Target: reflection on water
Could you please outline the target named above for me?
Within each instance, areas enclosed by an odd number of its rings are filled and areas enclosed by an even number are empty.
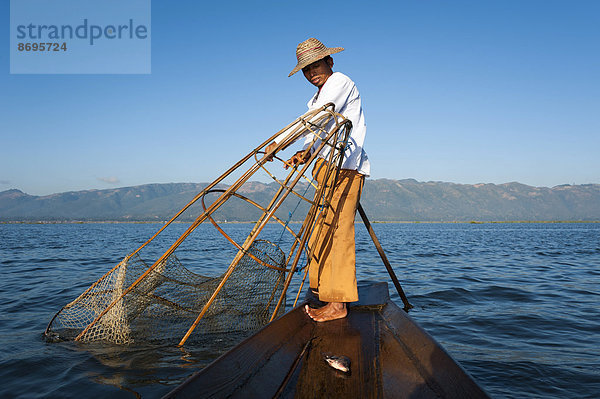
[[[117,388],[124,392],[128,392],[135,396],[154,397],[160,396],[168,392],[194,372],[206,366],[216,358],[249,336],[250,332],[233,332],[217,335],[199,335],[188,345],[184,347],[178,347],[174,345],[119,345],[107,343],[89,343],[83,344],[72,342],[63,342],[58,344],[64,350],[88,357],[87,363],[97,363],[85,372],[85,376],[95,383]]]
[[[105,375],[99,376],[99,381],[124,389],[142,393],[145,387],[153,387],[157,384],[170,388],[180,382],[181,378],[207,365],[217,357],[225,352],[249,334],[230,333],[216,337],[206,337],[206,339],[196,339],[190,349],[167,346],[128,347],[125,351],[122,347],[109,345],[110,349],[97,347],[93,349],[88,348],[91,354],[100,362],[112,370],[120,370],[111,375]],[[151,388],[152,392],[156,392],[155,388]]]

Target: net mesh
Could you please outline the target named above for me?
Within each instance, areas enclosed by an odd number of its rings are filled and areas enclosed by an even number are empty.
[[[50,323],[45,335],[62,340],[73,339],[100,315],[114,300],[119,300],[79,339],[84,342],[104,341],[122,344],[144,341],[179,341],[190,327],[224,277],[207,277],[191,272],[172,254],[152,270],[129,292],[121,298],[122,294],[150,267],[137,254],[123,260],[109,273],[96,282],[78,298],[64,307]],[[268,323],[283,289],[285,272],[266,266],[256,260],[284,269],[285,255],[279,247],[266,240],[256,240],[243,256],[199,323],[192,337],[208,333],[220,333],[230,331],[245,331],[257,329]],[[283,305],[278,313],[285,312]]]
[[[325,186],[317,187],[309,176],[308,168],[318,155],[327,161],[327,173],[334,173],[346,148],[351,123],[335,111],[333,102],[309,111],[254,149],[199,193],[139,248],[102,277],[75,300],[60,310],[50,322],[44,335],[50,340],[74,339],[82,342],[104,341],[122,344],[144,341],[177,342],[182,346],[187,340],[213,333],[254,330],[268,323],[272,316],[277,316],[285,311],[285,294],[291,282],[292,273],[297,269],[315,225],[316,215],[326,209],[323,205],[330,200],[332,191]],[[225,273],[219,277],[209,277],[196,274],[184,267],[173,253],[201,223],[208,219],[228,241],[240,250]],[[194,221],[157,261],[147,264],[137,253],[152,242],[160,233],[186,212],[195,217]],[[241,247],[221,229],[215,219],[230,206],[238,214],[257,221]],[[276,154],[308,134],[313,136],[311,156],[300,166],[292,167]],[[307,214],[297,233],[287,225],[292,218],[292,211],[286,223],[276,213],[286,211],[285,202],[291,192],[306,202]],[[257,239],[267,223],[277,221],[293,238],[287,257],[277,244]],[[249,179],[261,169],[274,179],[276,189],[271,193],[257,192]],[[302,177],[314,186],[318,194],[314,201],[293,190]],[[242,199],[251,210],[247,212],[228,201],[233,198]],[[282,162],[272,174],[266,167],[267,161],[276,159]],[[190,207],[200,199],[204,211],[200,214]],[[211,193],[220,193],[207,207],[204,198]],[[238,179],[226,188],[217,186],[237,175]],[[303,279],[296,300],[304,284]]]

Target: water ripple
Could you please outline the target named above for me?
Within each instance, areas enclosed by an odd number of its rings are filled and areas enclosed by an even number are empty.
[[[414,308],[410,314],[494,397],[593,398],[600,392],[600,307],[600,224],[422,224],[375,224],[374,228]],[[0,225],[0,267],[4,275],[0,282],[0,380],[0,397],[132,397],[136,393],[146,397],[160,397],[193,372],[204,366],[238,340],[241,336],[221,337],[194,344],[184,350],[170,347],[124,347],[105,345],[77,345],[71,342],[48,344],[41,339],[41,333],[52,316],[157,230],[160,224],[58,224],[54,225]],[[176,253],[189,268],[207,275],[219,275],[236,252],[211,226],[202,226]],[[366,230],[357,224],[357,271],[359,280],[390,281]],[[188,227],[182,223],[160,237],[154,246],[143,249],[141,255],[148,263],[153,261]],[[238,242],[244,239],[248,225],[229,224],[227,230]],[[264,232],[275,242],[280,235],[280,230],[270,225]],[[391,297],[399,303],[398,295],[390,283]]]

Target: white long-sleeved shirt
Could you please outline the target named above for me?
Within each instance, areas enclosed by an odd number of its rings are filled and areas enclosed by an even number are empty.
[[[339,72],[334,72],[327,80],[320,90],[309,100],[308,105],[309,111],[321,107],[326,104],[331,102],[335,104],[335,111],[341,114],[352,122],[352,129],[344,155],[344,160],[342,164],[342,168],[355,170],[364,175],[369,176],[370,172],[370,163],[366,153],[363,148],[366,132],[366,126],[359,93],[353,81],[345,75]],[[311,133],[305,137],[304,145],[304,149],[308,148],[314,139],[314,135]],[[325,147],[325,153],[320,155],[325,157],[329,147]],[[314,147],[318,147],[319,139]]]

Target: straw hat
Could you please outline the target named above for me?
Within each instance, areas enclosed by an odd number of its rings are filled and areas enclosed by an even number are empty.
[[[297,65],[287,77],[291,76],[306,66],[327,56],[333,54],[343,51],[343,47],[328,48],[320,41],[314,38],[310,38],[298,44],[296,51]]]

